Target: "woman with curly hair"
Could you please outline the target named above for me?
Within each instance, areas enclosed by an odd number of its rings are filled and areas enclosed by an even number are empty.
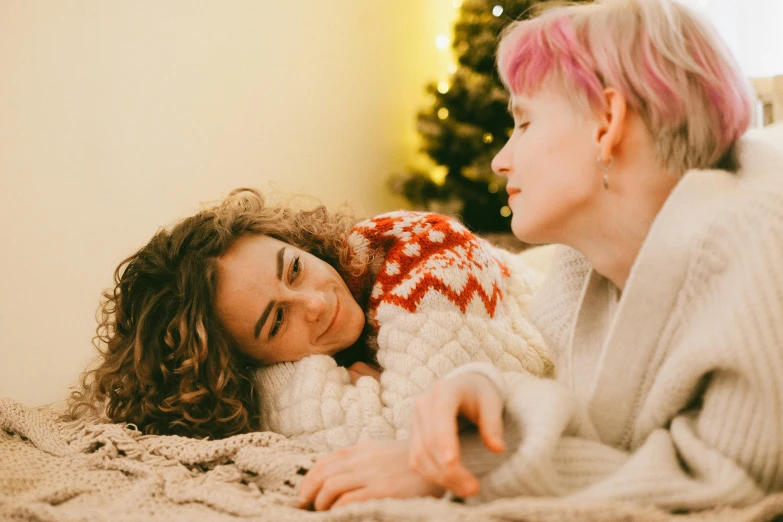
[[[112,421],[132,423],[147,433],[217,438],[255,430],[270,430],[301,440],[320,450],[338,449],[364,439],[404,438],[415,395],[459,365],[473,361],[488,361],[500,369],[550,375],[553,367],[539,336],[524,318],[526,303],[542,276],[518,258],[479,239],[453,219],[433,214],[397,211],[357,223],[349,212],[329,213],[323,205],[307,212],[267,204],[261,192],[238,188],[226,200],[155,234],[148,244],[120,264],[115,273],[115,289],[106,293],[96,343],[100,353],[97,365],[83,375],[80,388],[72,392],[68,410],[73,417],[90,410]]]

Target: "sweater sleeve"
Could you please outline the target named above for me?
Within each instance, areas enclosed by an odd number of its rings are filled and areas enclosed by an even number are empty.
[[[705,509],[721,505],[745,505],[760,499],[765,494],[783,490],[783,322],[783,212],[771,204],[764,220],[753,219],[753,214],[736,216],[735,225],[723,227],[702,245],[702,253],[691,265],[681,294],[689,301],[681,316],[677,344],[654,371],[668,383],[658,396],[649,400],[644,418],[635,424],[648,423],[644,437],[620,449],[603,443],[592,428],[584,404],[563,384],[524,373],[502,374],[488,365],[463,368],[485,374],[504,392],[509,441],[515,449],[501,459],[490,457],[475,435],[466,434],[461,441],[465,463],[481,477],[482,489],[476,500],[522,495],[625,500],[654,504],[673,511]],[[664,407],[651,407],[653,402],[686,404],[672,416],[663,415]]]
[[[371,377],[361,377],[355,385],[351,384],[347,369],[338,365],[332,357],[324,355],[311,355],[297,362],[279,363],[256,371],[256,380],[262,412],[261,425],[262,429],[276,432],[296,440],[307,443],[317,451],[330,451],[349,446],[366,439],[388,439],[393,437],[392,429],[380,403],[380,389],[378,381]]]
[[[707,389],[708,399],[701,410],[686,411],[672,419],[670,425],[653,431],[640,447],[628,452],[602,443],[591,437],[584,421],[586,416],[568,390],[559,383],[523,373],[505,374],[497,383],[507,393],[504,436],[510,448],[517,447],[510,454],[498,457],[486,450],[476,433],[468,433],[460,438],[464,463],[480,478],[481,492],[469,502],[483,501],[512,496],[556,496],[589,499],[609,499],[651,503],[670,510],[700,510],[722,505],[743,505],[759,500],[765,493],[749,467],[743,466],[740,452],[727,455],[710,443],[714,440],[752,431],[721,409],[728,402],[743,402],[752,407],[753,400],[749,388],[730,378]],[[770,439],[763,447],[750,448],[751,440],[742,445],[745,452],[754,451],[768,456],[767,465],[779,466],[780,454],[771,455],[776,445]],[[705,433],[705,424],[722,424],[723,428]],[[488,367],[484,374],[492,374]]]

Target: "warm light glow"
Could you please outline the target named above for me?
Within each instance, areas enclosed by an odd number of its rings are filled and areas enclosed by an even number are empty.
[[[499,190],[499,186],[498,184],[493,182],[488,185],[488,191],[493,194],[497,193]]]
[[[510,216],[512,212],[509,206],[503,206],[500,210],[500,214],[504,217],[508,217]]]
[[[496,5],[492,10],[492,14],[496,17],[498,17],[502,14],[504,10],[502,6]]]
[[[494,140],[494,136],[490,133],[485,133],[483,136],[483,140],[485,144],[491,144]]]
[[[715,28],[720,37],[724,40],[738,62],[744,74],[751,78],[767,78],[783,74],[783,53],[779,53],[780,45],[780,29],[783,25],[783,0],[677,0],[701,13]]]
[[[447,49],[449,45],[450,41],[448,36],[441,34],[442,35],[438,35],[435,41],[436,45],[439,49]]]
[[[449,82],[445,81],[440,81],[437,86],[437,90],[442,94],[446,94],[450,89],[450,85]]]
[[[429,176],[430,178],[435,184],[440,186],[444,184],[448,173],[448,168],[445,166],[436,167],[430,171]]]
[[[447,67],[447,72],[450,74],[452,74],[456,72],[457,70],[457,65],[453,63],[450,63]]]
[[[460,8],[462,4],[462,0],[452,0],[452,4],[454,8]]]
[[[449,114],[449,112],[447,108],[443,107],[437,111],[437,115],[439,119],[444,120],[448,118]]]

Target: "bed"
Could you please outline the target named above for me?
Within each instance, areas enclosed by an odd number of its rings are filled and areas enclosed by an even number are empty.
[[[623,503],[577,503],[546,499],[513,498],[470,508],[444,499],[377,500],[319,513],[303,511],[294,507],[295,490],[316,456],[305,447],[270,432],[244,434],[217,441],[199,440],[176,436],[145,436],[129,425],[59,421],[57,407],[29,408],[9,399],[0,399],[0,520],[99,521],[197,520],[201,522],[246,520],[261,521],[315,520],[332,521],[374,520],[403,521],[446,520],[506,521],[515,520],[534,522],[631,520],[636,521],[767,521],[783,514],[783,493],[772,496],[755,505],[741,509],[724,509],[692,514],[671,515],[655,508]]]

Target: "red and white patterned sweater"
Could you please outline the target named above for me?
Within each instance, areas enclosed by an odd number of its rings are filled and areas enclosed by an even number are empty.
[[[529,301],[544,279],[541,272],[525,264],[521,257],[494,247],[470,232],[456,220],[436,214],[402,211],[380,215],[357,224],[348,236],[352,253],[369,266],[367,274],[345,280],[358,298],[372,284],[366,311],[370,331],[368,344],[377,348],[376,357],[382,369],[380,381],[365,376],[352,386],[347,369],[339,366],[331,356],[313,355],[294,363],[280,363],[257,371],[262,428],[308,443],[320,452],[334,450],[367,439],[405,438],[415,396],[457,367],[469,362],[488,361],[502,371],[526,370],[536,375],[550,375],[554,369],[541,337],[528,320],[526,310]]]

